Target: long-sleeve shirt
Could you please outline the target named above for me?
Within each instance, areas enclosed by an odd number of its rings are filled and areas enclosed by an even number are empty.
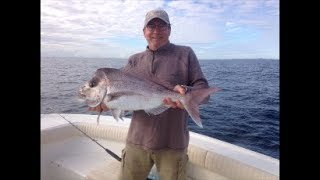
[[[133,55],[129,58],[128,63],[124,68],[126,71],[139,72],[139,75],[145,78],[150,78],[155,77],[168,83],[172,88],[178,84],[190,86],[197,88],[208,88],[208,83],[200,67],[199,62],[195,54],[191,48],[186,46],[180,46],[169,43],[154,51],[147,48],[145,51]],[[189,133],[187,121],[188,114],[185,110],[177,108],[171,108],[158,115],[150,115],[142,110],[133,112],[132,118],[127,137],[127,143],[139,146],[145,149],[153,150],[172,149],[185,149],[189,143]]]

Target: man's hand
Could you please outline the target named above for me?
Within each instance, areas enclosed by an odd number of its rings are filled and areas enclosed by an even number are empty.
[[[178,108],[177,107],[181,109],[184,109],[184,107],[180,101],[175,101],[177,102],[172,101],[171,98],[168,97],[164,99],[163,102],[168,105],[169,105],[174,108]],[[184,95],[186,90],[182,86],[178,85],[176,85],[173,90],[183,95]]]
[[[99,112],[104,111],[108,111],[109,109],[105,104],[101,103],[101,104],[95,107],[89,107],[90,112],[91,111],[95,111]]]

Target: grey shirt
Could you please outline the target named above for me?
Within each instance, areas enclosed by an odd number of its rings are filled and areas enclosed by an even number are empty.
[[[139,76],[144,76],[144,78],[150,78],[155,77],[163,81],[167,82],[172,90],[176,84],[186,85],[199,88],[202,87],[208,87],[208,83],[203,74],[196,56],[192,49],[186,46],[180,46],[169,43],[154,51],[147,48],[145,51],[133,55],[129,58],[128,63],[124,68],[128,71],[139,72]],[[127,143],[140,146],[145,149],[153,150],[172,149],[183,149],[187,147],[189,142],[189,134],[187,122],[188,113],[184,110],[177,108],[171,108],[158,115],[149,115],[142,110],[133,112],[132,119],[127,137]]]

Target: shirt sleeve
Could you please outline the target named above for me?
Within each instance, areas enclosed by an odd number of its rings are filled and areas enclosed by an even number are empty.
[[[189,54],[189,82],[188,86],[191,86],[195,88],[208,88],[208,82],[203,74],[203,73],[198,60],[192,48]]]
[[[208,82],[203,73],[199,63],[198,59],[195,54],[193,50],[190,47],[189,58],[189,76],[188,86],[190,86],[193,88],[207,88],[209,87]],[[209,95],[202,103],[202,104],[207,103],[210,97]]]
[[[136,61],[135,60],[133,57],[134,56],[130,56],[127,63],[124,67],[121,68],[122,71],[129,73],[131,73],[136,65]]]

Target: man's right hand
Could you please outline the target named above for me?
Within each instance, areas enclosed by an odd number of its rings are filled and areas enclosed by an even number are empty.
[[[89,111],[95,111],[99,112],[104,111],[108,111],[109,109],[105,104],[101,103],[101,104],[95,107],[89,107]]]
[[[171,98],[167,97],[163,100],[163,104],[164,103],[174,108],[178,108],[177,107],[181,109],[185,109],[184,108],[183,104],[179,101],[174,102],[174,101],[171,100]],[[180,85],[176,85],[173,90],[183,95],[186,93],[186,89],[184,88]]]

